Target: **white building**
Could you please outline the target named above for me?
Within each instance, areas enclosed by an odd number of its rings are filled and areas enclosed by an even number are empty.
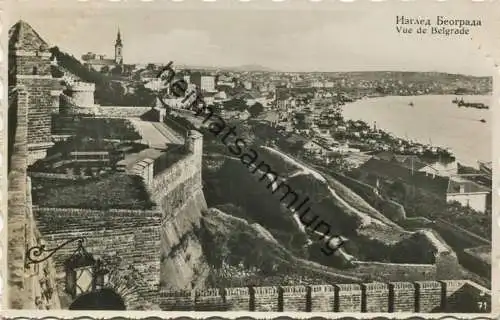
[[[201,90],[204,91],[211,92],[215,92],[215,77],[213,76],[201,76]]]
[[[469,207],[479,212],[485,212],[487,207],[488,197],[491,191],[491,190],[485,187],[466,179],[456,176],[457,177],[450,178],[446,195],[446,201],[449,202],[457,201],[463,206]]]
[[[252,82],[248,81],[244,81],[243,84],[245,89],[247,90],[251,90],[252,88]]]
[[[429,164],[418,170],[420,172],[424,172],[430,175],[435,175],[445,177],[449,177],[457,174],[458,172],[458,167],[456,162],[453,162],[449,164],[445,164],[437,162],[439,163]]]

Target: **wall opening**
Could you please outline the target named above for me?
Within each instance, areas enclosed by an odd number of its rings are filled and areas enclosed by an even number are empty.
[[[70,305],[69,310],[126,310],[124,301],[121,296],[117,294],[114,290],[110,289],[102,289],[102,290],[81,295]]]
[[[32,75],[37,75],[38,73],[38,68],[37,67],[33,67],[32,71]]]

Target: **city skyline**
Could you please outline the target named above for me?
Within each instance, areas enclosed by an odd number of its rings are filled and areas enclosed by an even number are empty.
[[[422,10],[422,6],[405,7],[391,6],[391,10],[370,11],[369,6],[352,9],[340,6],[340,9],[320,11],[280,10],[240,10],[222,7],[220,11],[214,5],[208,10],[168,10],[171,6],[163,5],[161,10],[149,10],[144,7],[131,8],[127,6],[115,7],[108,5],[92,6],[86,3],[80,3],[76,6],[57,6],[58,10],[52,10],[51,6],[38,7],[30,2],[21,2],[16,6],[10,25],[21,19],[31,24],[50,45],[56,45],[79,59],[83,53],[92,52],[113,57],[115,34],[120,27],[124,44],[124,63],[165,63],[171,60],[180,65],[229,68],[250,65],[257,65],[274,71],[291,72],[398,71],[419,71],[456,73],[481,76],[488,76],[494,73],[493,63],[485,58],[485,53],[464,37],[409,37],[398,34],[395,29],[396,16],[401,15],[435,18],[439,13],[432,13],[433,7]],[[480,28],[472,30],[474,37],[483,38],[488,36]],[[471,19],[481,19],[484,9],[475,14],[466,16]],[[442,10],[442,14],[446,15],[447,10]],[[60,26],[70,26],[64,29]]]

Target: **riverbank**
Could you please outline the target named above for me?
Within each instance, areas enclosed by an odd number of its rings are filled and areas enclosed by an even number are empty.
[[[427,95],[425,96],[391,96],[358,100],[342,106],[342,115],[347,120],[361,120],[372,126],[375,126],[391,134],[406,140],[414,141],[422,144],[450,149],[460,163],[476,167],[478,161],[491,161],[491,146],[492,138],[491,111],[469,108],[459,108],[452,101],[457,97],[452,95]],[[486,104],[490,104],[491,96],[463,96],[464,100]],[[481,122],[482,118],[486,122]]]

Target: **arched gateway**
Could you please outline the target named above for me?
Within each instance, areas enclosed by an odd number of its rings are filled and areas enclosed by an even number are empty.
[[[110,289],[104,289],[92,292],[84,294],[80,296],[70,305],[69,310],[125,310],[125,304],[121,296],[117,294],[114,290]]]

